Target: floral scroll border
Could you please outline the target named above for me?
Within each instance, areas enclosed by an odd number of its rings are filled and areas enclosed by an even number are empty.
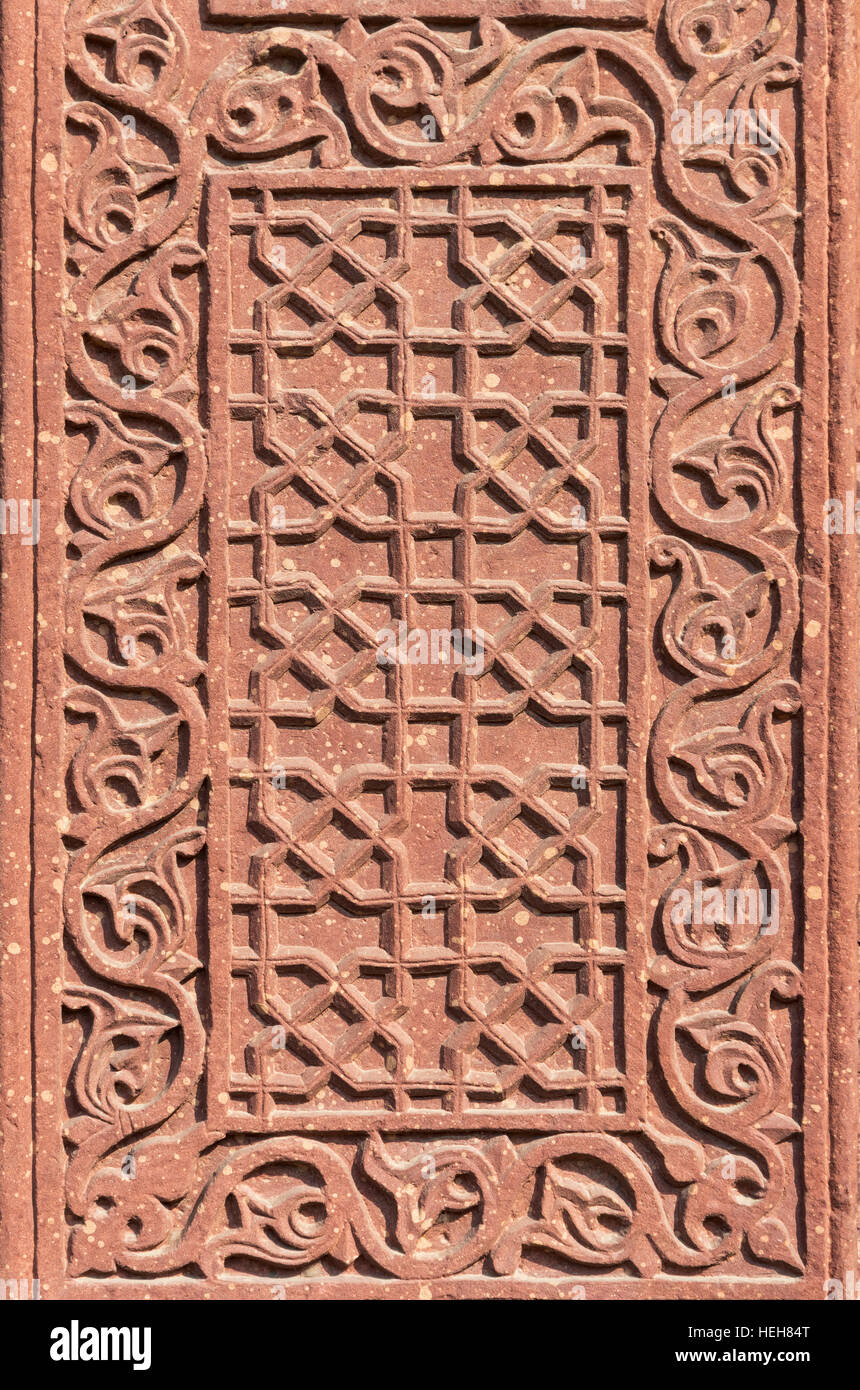
[[[345,1270],[361,1259],[396,1279],[445,1278],[490,1263],[495,1275],[515,1274],[525,1246],[552,1251],[578,1270],[709,1271],[742,1252],[783,1275],[805,1268],[778,1211],[788,1171],[779,1143],[799,1128],[782,1110],[788,1091],[787,1062],[773,1023],[773,1003],[799,997],[800,977],[773,937],[721,944],[694,942],[672,922],[667,888],[658,909],[656,1052],[675,1107],[720,1146],[715,1158],[700,1141],[649,1124],[640,1137],[679,1196],[671,1221],[647,1162],[618,1138],[596,1134],[556,1135],[516,1148],[509,1139],[431,1141],[432,1170],[368,1137],[347,1160],[337,1146],[295,1136],[236,1146],[191,1119],[206,1044],[196,1001],[186,867],[205,842],[198,801],[206,779],[206,722],[185,599],[202,584],[203,562],[190,540],[203,503],[207,459],[191,372],[196,327],[176,284],[205,258],[186,230],[200,192],[208,137],[226,157],[257,159],[305,148],[324,168],[344,165],[354,136],[388,162],[567,160],[606,137],[626,139],[632,160],[654,157],[674,201],[691,221],[662,216],[652,229],[665,251],[656,315],[667,365],[658,382],[667,399],[652,438],[653,495],[667,527],[650,545],[655,569],[671,571],[673,590],[660,619],[660,642],[683,679],[652,726],[649,765],[666,820],[652,829],[651,858],[681,865],[673,883],[737,884],[750,877],[789,894],[778,850],[795,826],[773,813],[787,780],[772,721],[798,710],[799,692],[786,673],[799,618],[789,474],[776,433],[776,414],[792,410],[799,391],[780,375],[796,330],[799,290],[794,264],[768,229],[791,174],[791,153],[781,139],[771,155],[733,147],[720,155],[732,198],[705,197],[688,174],[709,152],[678,149],[667,128],[677,97],[660,67],[629,39],[588,30],[554,31],[508,57],[508,31],[495,20],[481,20],[479,46],[466,55],[412,20],[367,35],[352,23],[334,40],[279,29],[243,42],[187,113],[174,103],[184,81],[188,42],[163,0],[126,0],[117,10],[92,12],[92,0],[70,0],[66,56],[76,86],[69,127],[89,134],[91,155],[68,175],[66,203],[78,273],[67,302],[68,427],[87,447],[69,490],[75,550],[68,589],[67,656],[78,679],[66,698],[71,719],[86,727],[68,770],[75,806],[64,829],[73,853],[63,895],[66,931],[89,980],[68,990],[64,1003],[88,1021],[71,1080],[77,1110],[67,1129],[71,1274],[160,1276],[193,1270],[225,1280],[230,1258],[289,1274],[327,1261]],[[797,65],[772,51],[788,30],[788,0],[760,0],[774,20],[751,40],[743,29],[747,2],[667,0],[659,23],[689,75],[682,101],[717,100],[756,110],[764,91],[796,80]],[[742,277],[752,264],[764,266],[775,289],[772,339],[731,366],[740,401],[732,429],[675,453],[681,425],[721,395],[727,351],[741,334],[749,304]],[[439,121],[442,140],[406,146],[376,116],[373,100],[393,66]],[[632,70],[653,97],[654,126],[628,103],[599,94],[599,56]],[[173,152],[169,162],[135,160],[123,154],[124,116],[157,131]],[[574,81],[548,88],[528,76],[537,61],[577,44],[585,56]],[[140,645],[147,658],[132,669],[97,651],[89,635],[94,621]],[[748,561],[752,577],[728,592],[707,577],[709,545]],[[745,708],[706,737],[685,735],[685,721],[699,703]],[[680,472],[705,478],[725,505],[703,516],[675,487]],[[695,1091],[677,1058],[681,1031],[701,1050],[711,1101]],[[146,387],[130,399],[98,364],[93,343]],[[468,84],[498,68],[491,98],[474,115],[461,109]],[[351,131],[322,93],[321,69],[341,86]],[[369,1183],[397,1214],[392,1236],[366,1190]],[[733,638],[731,661],[701,645],[713,633]],[[132,711],[141,694],[164,713],[155,721]],[[299,75],[286,77],[271,57],[299,58]],[[729,251],[692,228],[719,228]],[[694,774],[697,796],[677,773],[678,761]],[[771,614],[769,641],[760,643],[761,614]],[[732,986],[729,1008],[707,1001]]]

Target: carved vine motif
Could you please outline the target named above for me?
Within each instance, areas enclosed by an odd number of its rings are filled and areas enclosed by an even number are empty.
[[[652,440],[654,493],[671,532],[650,543],[655,566],[673,570],[673,591],[660,620],[661,645],[686,679],[666,701],[653,725],[649,765],[669,823],[653,828],[650,850],[655,860],[678,858],[681,870],[662,898],[657,918],[665,948],[652,965],[652,980],[666,992],[657,1017],[657,1050],[663,1075],[682,1112],[748,1155],[729,1181],[699,1185],[694,1202],[700,1221],[718,1214],[745,1227],[747,1248],[755,1257],[803,1269],[792,1235],[771,1210],[779,1202],[789,1170],[778,1141],[799,1131],[794,1119],[780,1112],[791,1094],[787,1060],[774,1032],[773,1003],[796,999],[802,991],[785,920],[771,934],[726,922],[696,927],[673,920],[670,903],[673,890],[698,884],[724,889],[753,886],[785,904],[790,898],[784,858],[777,852],[796,826],[776,810],[783,802],[787,773],[773,723],[799,709],[799,691],[787,672],[799,618],[790,471],[777,437],[777,411],[785,419],[798,400],[797,387],[780,376],[796,331],[799,292],[793,264],[766,225],[791,176],[791,156],[780,140],[774,152],[722,150],[716,163],[729,177],[732,197],[708,198],[706,221],[737,235],[737,250],[705,249],[698,234],[666,217],[653,228],[666,253],[656,317],[670,366],[660,382],[668,398]],[[684,100],[760,108],[762,88],[794,81],[797,65],[763,57],[788,26],[787,5],[692,5],[669,0],[663,18],[676,54],[693,72]],[[727,379],[738,396],[732,428],[679,451],[676,444],[689,421],[721,397]],[[747,336],[752,307],[751,276],[759,264],[774,276],[773,330],[768,341]],[[708,578],[709,557],[717,550],[737,556],[748,576],[728,591]],[[678,1041],[682,1033],[702,1051],[705,1084],[696,1087],[684,1073]],[[747,1181],[762,1199],[739,1218]],[[700,148],[680,151],[683,168],[703,162]],[[701,492],[695,505],[680,483],[692,476]],[[733,989],[728,1007],[708,1002],[728,985]],[[706,727],[692,718],[707,709]]]
[[[369,36],[358,23],[344,25],[337,42],[278,28],[250,41],[215,79],[206,97],[213,112],[213,136],[223,150],[234,156],[273,156],[310,144],[323,168],[347,164],[356,138],[379,158],[431,165],[448,164],[476,151],[484,165],[502,159],[545,162],[572,159],[591,147],[615,139],[625,144],[631,164],[641,159],[640,139],[649,129],[634,104],[600,94],[596,55],[562,33],[538,39],[512,54],[513,39],[497,19],[481,19],[477,46],[467,50],[454,46],[420,22],[403,22]],[[339,86],[349,117],[349,128],[321,95],[320,71],[330,73]],[[566,59],[570,59],[550,78],[542,80],[541,65]],[[299,65],[296,75],[285,75],[282,69],[285,59]],[[489,76],[492,83],[484,90],[478,83]]]
[[[88,0],[75,0],[68,12],[69,67],[93,98],[68,108],[70,132],[89,131],[92,153],[69,180],[69,216],[78,275],[68,295],[66,354],[76,391],[66,411],[70,436],[84,435],[85,453],[69,489],[74,548],[67,583],[67,655],[74,686],[66,693],[69,720],[86,730],[71,763],[72,809],[65,830],[72,853],[64,894],[67,931],[80,959],[101,985],[79,984],[70,990],[67,1005],[86,1019],[86,1038],[73,1073],[77,1112],[68,1130],[77,1151],[69,1172],[69,1203],[83,1215],[79,1194],[90,1170],[122,1137],[165,1121],[190,1094],[203,1060],[203,1031],[189,979],[201,967],[187,946],[192,917],[182,867],[204,843],[193,806],[205,773],[205,720],[199,690],[202,667],[193,649],[186,591],[198,583],[203,563],[188,537],[201,505],[206,469],[202,430],[190,400],[189,366],[195,347],[194,316],[183,307],[175,277],[201,261],[201,248],[177,235],[194,203],[202,147],[171,100],[184,74],[186,40],[159,0],[92,15]],[[156,131],[176,151],[175,161],[137,152],[120,118]]]
[[[273,1272],[295,1272],[326,1259],[333,1274],[367,1260],[397,1279],[441,1278],[460,1273],[488,1256],[496,1276],[515,1273],[527,1248],[551,1251],[576,1264],[605,1269],[627,1264],[644,1278],[658,1273],[662,1260],[689,1269],[722,1260],[739,1248],[741,1233],[732,1229],[706,1252],[703,1220],[712,1213],[707,1195],[688,1204],[682,1218],[683,1240],[673,1228],[645,1162],[618,1138],[598,1135],[561,1135],[535,1140],[517,1150],[507,1137],[423,1144],[419,1155],[396,1156],[374,1135],[360,1142],[348,1159],[325,1142],[297,1137],[272,1138],[243,1149],[219,1149],[194,1170],[203,1136],[197,1128],[174,1138],[145,1139],[137,1148],[137,1181],[129,1184],[117,1170],[102,1170],[90,1186],[90,1197],[111,1202],[110,1216],[99,1225],[100,1246],[84,1226],[72,1233],[73,1272],[164,1274],[192,1263],[212,1279],[230,1275],[232,1261],[255,1260]],[[701,1144],[653,1135],[673,1182],[709,1192],[712,1181]],[[776,1237],[770,1254],[778,1261],[786,1256],[785,1242]],[[394,1214],[392,1242],[384,1216],[389,1205]],[[744,1179],[755,1178],[753,1164],[741,1163]]]
[[[69,106],[69,131],[88,136],[91,153],[69,174],[66,199],[78,274],[69,294],[67,353],[74,386],[67,422],[86,448],[68,495],[76,529],[68,587],[69,720],[81,733],[69,769],[74,804],[66,830],[71,857],[64,898],[68,936],[94,984],[71,985],[66,1006],[89,1020],[71,1080],[77,1111],[69,1126],[72,1273],[164,1274],[194,1268],[217,1280],[238,1260],[255,1260],[268,1276],[327,1261],[330,1274],[365,1260],[395,1278],[444,1277],[490,1262],[497,1276],[515,1273],[525,1249],[543,1248],[575,1267],[706,1270],[741,1252],[782,1271],[803,1269],[793,1238],[777,1214],[788,1174],[780,1142],[797,1131],[774,1005],[797,999],[801,985],[783,934],[691,928],[672,919],[670,889],[695,883],[789,891],[780,848],[794,824],[778,813],[788,773],[773,722],[796,712],[799,694],[786,673],[798,617],[789,468],[776,426],[797,402],[797,388],[783,377],[797,322],[797,281],[792,262],[768,227],[793,181],[790,150],[680,147],[669,136],[678,93],[644,50],[611,35],[558,31],[518,48],[502,23],[483,19],[475,47],[463,51],[419,22],[396,23],[371,35],[349,23],[334,40],[280,28],[242,43],[204,90],[191,117],[173,102],[184,79],[188,42],[162,0],[129,0],[110,12],[73,0],[68,10],[68,65],[88,97]],[[185,227],[199,193],[208,137],[223,159],[263,160],[298,152],[328,168],[348,164],[356,147],[392,163],[563,161],[610,143],[632,164],[654,158],[685,220],[666,215],[653,228],[665,255],[655,315],[667,364],[657,379],[666,399],[652,439],[653,488],[664,532],[650,543],[655,569],[673,578],[658,637],[680,680],[654,721],[649,758],[664,820],[651,831],[652,860],[680,866],[657,911],[655,1050],[676,1109],[702,1140],[652,1126],[633,1144],[598,1134],[560,1135],[517,1146],[510,1139],[429,1141],[421,1152],[373,1137],[347,1150],[299,1137],[238,1144],[190,1120],[204,1055],[183,865],[203,846],[195,802],[206,775],[205,720],[187,596],[203,567],[190,539],[203,497],[206,454],[194,402],[195,318],[182,287],[204,257]],[[760,106],[763,90],[795,79],[795,64],[768,56],[789,25],[778,0],[667,0],[660,25],[689,77],[680,101]],[[600,91],[600,61],[622,63],[650,93],[651,115]],[[755,275],[772,296],[772,332],[751,346],[748,321]],[[705,423],[729,372],[737,386],[736,420],[724,433]],[[729,588],[709,574],[717,548],[736,557],[746,576]],[[678,1195],[673,1220],[648,1165],[652,1160]],[[690,477],[717,505],[691,507]],[[695,1070],[684,1064],[679,1038],[701,1058]],[[128,141],[121,124],[131,114],[141,135]],[[436,140],[419,134],[423,117],[436,122]],[[767,27],[750,10],[765,9],[780,23]]]

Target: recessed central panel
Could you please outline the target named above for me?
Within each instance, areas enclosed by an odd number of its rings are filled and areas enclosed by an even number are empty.
[[[223,699],[212,700],[214,794],[223,811],[211,902],[216,934],[211,1096],[215,1122],[236,1128],[345,1127],[629,1128],[637,1101],[626,1078],[640,1041],[630,1026],[640,967],[631,952],[631,884],[644,840],[637,826],[643,740],[628,731],[628,677],[645,630],[630,614],[647,581],[628,529],[631,501],[642,496],[629,432],[643,427],[635,354],[645,276],[633,263],[644,238],[637,175],[582,170],[568,186],[559,171],[397,177],[319,174],[211,180],[211,380],[229,384],[213,397],[212,547],[216,566],[226,565],[228,605],[212,614]]]

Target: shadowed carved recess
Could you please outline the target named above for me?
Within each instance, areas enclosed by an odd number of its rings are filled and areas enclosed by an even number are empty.
[[[783,1015],[802,989],[792,958],[786,844],[795,824],[784,808],[789,769],[783,728],[800,703],[789,669],[798,616],[789,421],[799,393],[787,370],[796,329],[799,286],[783,232],[792,222],[793,159],[784,139],[687,146],[673,138],[672,113],[697,104],[755,111],[798,75],[787,48],[792,7],[777,0],[667,0],[659,17],[660,49],[613,33],[558,27],[526,40],[493,17],[478,20],[468,43],[413,19],[367,30],[355,19],[326,34],[280,27],[243,33],[194,101],[188,95],[188,35],[163,0],[127,0],[108,10],[94,0],[72,0],[67,14],[69,283],[67,309],[69,483],[67,876],[63,903],[71,965],[64,1006],[84,1023],[72,1072],[67,1187],[71,1274],[283,1278],[309,1269],[430,1280],[471,1270],[492,1276],[616,1272],[647,1279],[663,1271],[789,1275],[804,1268],[785,1215],[797,1133]],[[197,401],[198,279],[205,259],[194,232],[206,171],[287,162],[305,167],[558,165],[578,161],[651,167],[667,192],[652,231],[664,255],[654,306],[660,404],[650,446],[655,520],[649,547],[662,606],[654,637],[672,686],[651,727],[654,1012],[651,1041],[658,1077],[647,1123],[634,1133],[412,1138],[231,1138],[199,1121],[206,1045],[197,988],[195,859],[205,844],[200,803],[208,771],[197,623],[203,565],[198,545],[207,463]],[[715,921],[677,924],[670,909],[676,888],[702,886],[778,892],[785,909],[774,934]],[[643,100],[622,99],[605,77],[622,71]]]

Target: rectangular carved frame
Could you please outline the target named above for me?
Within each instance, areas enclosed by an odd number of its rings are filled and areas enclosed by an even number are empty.
[[[635,1132],[428,1136],[429,1176],[411,1148],[379,1137],[334,1142],[309,1127],[258,1140],[224,1133],[201,1102],[206,1073],[206,937],[197,920],[206,895],[204,831],[210,758],[196,608],[205,593],[200,528],[209,446],[195,375],[197,314],[186,295],[206,256],[193,233],[207,181],[226,161],[306,152],[309,122],[323,168],[351,163],[332,112],[310,80],[289,91],[298,124],[255,141],[229,118],[235,87],[259,77],[274,52],[255,27],[242,28],[201,94],[189,91],[184,64],[195,40],[165,4],[42,6],[38,35],[23,16],[3,18],[6,61],[36,60],[40,98],[23,92],[17,112],[34,120],[38,153],[30,201],[27,140],[4,146],[4,495],[40,498],[43,536],[35,555],[17,547],[4,575],[2,728],[33,751],[5,772],[4,946],[3,1093],[22,1087],[22,1060],[32,1067],[34,1133],[4,1124],[4,1206],[37,1154],[32,1204],[21,1215],[15,1258],[28,1249],[48,1297],[195,1296],[260,1297],[282,1280],[289,1297],[498,1294],[605,1297],[822,1297],[823,1280],[853,1266],[856,1144],[856,751],[853,554],[851,540],[822,534],[823,501],[853,487],[853,383],[824,364],[848,359],[855,329],[851,283],[855,176],[830,138],[855,97],[851,64],[824,80],[835,51],[850,52],[848,7],[834,2],[795,28],[783,3],[762,48],[725,34],[719,74],[734,93],[766,71],[799,86],[806,168],[828,170],[828,212],[819,186],[807,187],[801,244],[790,229],[791,149],[779,147],[767,192],[722,202],[695,183],[668,134],[672,109],[695,100],[715,62],[685,28],[686,0],[669,0],[638,35],[600,26],[612,11],[636,20],[638,7],[601,5],[564,32],[552,7],[531,44],[587,55],[582,120],[611,120],[671,195],[672,216],[655,211],[654,322],[660,365],[650,450],[654,518],[647,542],[657,572],[673,576],[650,600],[650,625],[682,676],[650,724],[649,769],[662,812],[648,832],[653,874],[646,925],[664,945],[649,957],[660,1094]],[[803,828],[803,898],[786,937],[733,944],[731,962],[672,936],[665,899],[686,871],[720,874],[727,842],[790,901],[788,843],[797,819]],[[330,63],[363,141],[420,175],[363,106],[361,78],[381,31],[373,25],[318,53],[307,34],[298,42],[306,63]],[[166,712],[161,729],[123,716],[109,693],[140,687],[87,633],[100,625],[149,633],[155,654],[147,684]],[[493,108],[467,115],[432,158],[453,168],[468,150],[516,184],[525,162],[506,137],[504,99],[516,91],[516,71]],[[704,314],[731,345],[754,298],[769,293],[772,307],[755,311],[771,333],[739,356],[734,421],[722,432],[684,428],[718,396],[727,368],[694,324]],[[122,114],[131,112],[173,144],[174,160],[137,184],[117,150]],[[706,567],[720,544],[740,548],[762,594],[715,592]],[[23,356],[21,266],[33,264],[35,402],[8,367]],[[728,516],[698,514],[676,481],[692,464],[719,481]],[[601,77],[625,66],[648,91],[649,118],[602,94]],[[732,626],[741,654],[728,663],[698,646],[686,602],[723,632]],[[442,1185],[467,1192],[465,1233],[444,1238],[432,1216]],[[98,338],[148,383],[133,405],[90,346]],[[67,118],[94,135],[92,155],[76,163],[59,112],[63,61],[71,71]],[[706,738],[683,723],[695,702],[723,702],[729,719]],[[827,1025],[791,1034],[774,1017],[801,996]],[[705,1054],[712,1088],[697,1092],[676,1033],[683,1030]],[[145,933],[123,932],[122,901],[131,892],[147,904]],[[546,165],[570,169],[596,131],[582,128]],[[77,1050],[64,1045],[60,1002],[89,1021]],[[790,759],[804,798],[796,816],[779,814]],[[677,781],[678,749],[698,770],[699,800]],[[133,71],[142,49],[158,76],[142,98]],[[218,19],[271,14],[249,3],[210,6]],[[676,47],[671,74],[652,49],[656,29]],[[131,493],[137,520],[119,519],[107,500]],[[766,607],[771,612],[764,644],[743,623]],[[66,675],[55,647],[56,615],[65,610]],[[72,272],[61,256],[63,209],[72,229]],[[593,1238],[601,1210],[617,1222],[612,1240]],[[138,789],[137,807],[110,792],[119,777]],[[394,1241],[379,1215],[389,1200],[400,1216]],[[799,356],[794,351],[801,304],[807,317]],[[69,376],[55,348],[64,328]],[[744,273],[764,264],[763,280],[743,283]],[[553,1278],[534,1252],[551,1252]]]

